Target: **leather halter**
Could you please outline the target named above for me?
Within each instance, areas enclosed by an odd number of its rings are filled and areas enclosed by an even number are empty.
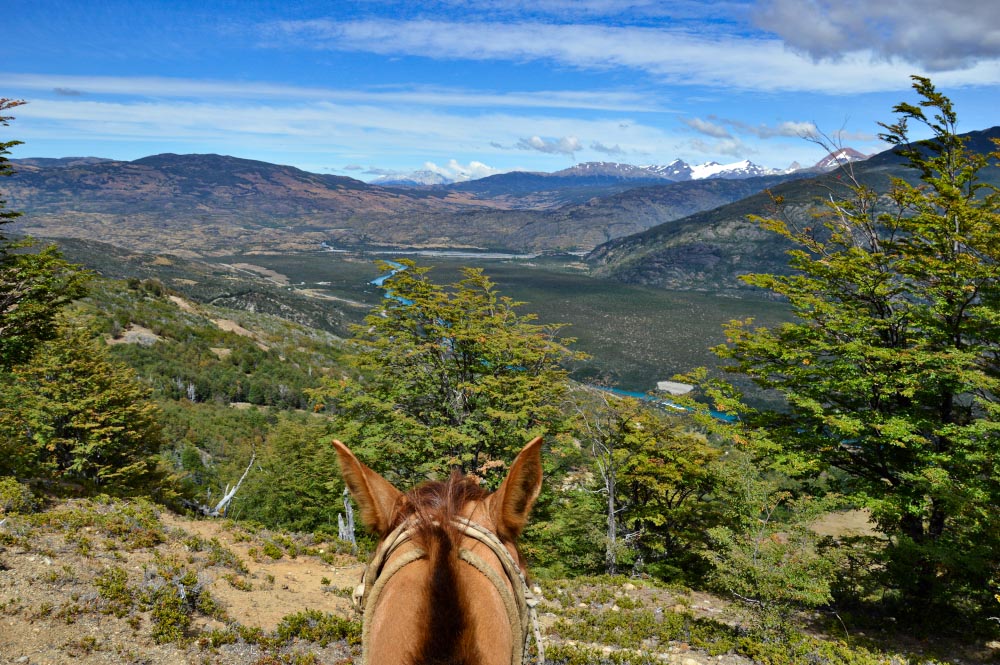
[[[523,571],[496,535],[476,522],[463,518],[452,520],[452,525],[463,535],[484,544],[492,551],[502,565],[509,587],[493,567],[467,548],[459,548],[458,558],[472,566],[486,577],[497,590],[504,604],[513,634],[519,632],[523,639],[515,641],[510,665],[524,665],[530,662],[529,645],[533,634],[537,649],[537,664],[543,665],[545,661],[536,609],[538,601],[528,586]],[[353,592],[354,607],[364,614],[370,605],[372,613],[387,582],[403,567],[426,556],[424,549],[416,547],[404,553],[387,566],[388,559],[401,545],[409,541],[416,529],[416,521],[412,517],[394,529],[382,542],[364,572],[360,583]],[[363,622],[362,642],[363,664],[367,665],[370,651],[370,613]]]

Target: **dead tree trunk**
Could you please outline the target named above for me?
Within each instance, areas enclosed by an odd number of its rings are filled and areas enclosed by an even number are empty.
[[[239,489],[249,474],[255,461],[255,450],[243,474],[233,488],[227,485],[226,490],[222,498],[214,507],[209,505],[191,501],[184,501],[185,505],[203,515],[209,517],[215,517],[224,516],[228,506],[236,495]]]
[[[349,497],[349,491],[345,488],[343,495],[343,499],[345,510],[345,514],[338,514],[338,535],[340,540],[351,543],[352,548],[352,553],[356,554],[358,549],[355,534],[354,510]]]

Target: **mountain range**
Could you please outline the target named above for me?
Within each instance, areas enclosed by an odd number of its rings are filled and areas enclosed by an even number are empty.
[[[847,196],[847,178],[838,170],[785,182],[740,200],[677,220],[657,225],[636,234],[611,240],[592,251],[586,258],[595,274],[628,283],[671,289],[737,293],[748,288],[739,279],[740,275],[750,273],[786,273],[789,245],[783,238],[761,228],[750,216],[767,217],[776,213],[776,198],[782,199],[782,213],[791,223],[809,227],[815,223],[815,215],[830,197]],[[893,148],[850,166],[850,173],[858,182],[880,193],[888,192],[892,177],[915,182],[920,174],[908,167]],[[1000,127],[963,134],[969,151],[984,154],[996,151],[993,139],[1000,139]],[[979,172],[980,180],[988,185],[1000,186],[1000,167],[992,165]]]
[[[892,149],[858,162],[859,154],[845,149],[833,152],[818,166],[782,174],[729,178],[720,176],[729,169],[715,168],[715,177],[683,176],[676,161],[653,177],[649,168],[607,163],[583,164],[551,174],[512,172],[445,186],[414,188],[378,186],[347,177],[309,173],[292,167],[217,155],[157,155],[129,162],[84,158],[15,161],[19,173],[0,184],[10,208],[26,212],[13,228],[35,235],[99,240],[129,249],[192,257],[313,250],[323,245],[349,249],[471,249],[529,252],[555,251],[585,253],[594,274],[626,282],[664,288],[737,292],[743,287],[737,276],[749,272],[785,270],[787,247],[779,237],[761,230],[748,216],[774,214],[774,196],[784,197],[786,213],[806,224],[825,198],[843,189],[842,171],[819,172],[831,165],[848,168],[858,180],[879,192],[888,192],[891,177],[914,179],[916,175]],[[966,135],[971,151],[989,152],[1000,127]],[[987,182],[1000,183],[1000,170],[992,167],[982,171]],[[674,182],[666,176],[691,178]]]
[[[515,172],[543,177],[560,178],[572,177],[601,178],[615,180],[664,181],[679,182],[713,178],[736,179],[769,175],[782,175],[803,169],[795,162],[788,169],[775,169],[757,165],[748,159],[722,165],[714,161],[692,166],[679,158],[665,165],[635,165],[617,162],[585,162],[553,173],[531,172]],[[433,170],[419,170],[405,175],[383,176],[372,181],[372,184],[388,186],[421,187],[437,187],[478,180],[469,178],[455,179]],[[833,151],[808,170],[813,171],[823,171],[835,168],[841,163],[863,160],[868,157],[848,146]]]
[[[584,252],[608,240],[736,200],[798,175],[698,180],[678,182],[568,173],[557,175],[509,173],[439,188],[396,188],[373,185],[347,177],[311,173],[291,167],[226,156],[160,154],[128,162],[86,158],[15,160],[16,174],[1,184],[10,207],[25,212],[14,228],[39,236],[89,238],[143,251],[169,252],[184,256],[231,254],[240,251],[283,251],[312,249],[320,246],[453,247],[523,251],[567,250]]]

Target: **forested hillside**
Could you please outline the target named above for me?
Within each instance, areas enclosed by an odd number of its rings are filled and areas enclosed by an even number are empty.
[[[822,234],[824,226],[816,221],[831,199],[849,197],[855,184],[863,185],[879,195],[878,205],[889,211],[892,206],[889,195],[894,178],[917,182],[918,172],[906,166],[894,147],[863,162],[849,163],[825,175],[776,184],[768,189],[731,203],[696,213],[682,219],[659,224],[639,233],[612,240],[596,248],[586,259],[597,275],[631,283],[670,289],[701,290],[716,292],[734,291],[747,288],[739,276],[755,272],[788,272],[787,252],[792,247],[785,239],[768,231],[750,218],[779,215],[800,228],[812,228]],[[992,140],[1000,137],[1000,126],[961,135],[971,153],[986,155],[994,149]],[[992,163],[980,169],[979,177],[984,183],[1000,184],[1000,170]]]

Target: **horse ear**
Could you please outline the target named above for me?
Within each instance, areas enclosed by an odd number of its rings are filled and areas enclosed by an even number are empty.
[[[499,488],[488,498],[490,510],[499,536],[509,541],[515,540],[520,534],[527,521],[531,509],[540,492],[542,483],[542,467],[541,456],[542,438],[538,437],[527,444],[518,455],[511,466],[507,476]]]
[[[331,442],[338,454],[342,475],[352,495],[360,506],[363,522],[380,536],[384,536],[389,532],[390,522],[394,506],[402,493],[380,475],[359,461],[346,445],[336,439]]]

